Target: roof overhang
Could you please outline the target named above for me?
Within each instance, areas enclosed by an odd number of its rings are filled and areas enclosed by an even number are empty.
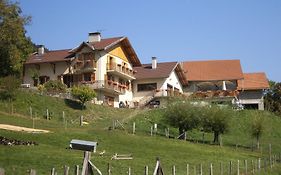
[[[127,37],[122,37],[122,38],[105,47],[104,51],[105,50],[108,50],[120,43],[122,47],[125,51],[126,52],[126,56],[127,56],[130,62],[133,66],[134,67],[140,66],[142,65],[136,53]]]

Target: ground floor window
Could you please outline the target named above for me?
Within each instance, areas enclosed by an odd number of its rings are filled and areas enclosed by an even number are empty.
[[[114,107],[114,97],[108,96],[104,96],[104,104],[109,106]]]
[[[43,84],[50,80],[50,77],[48,76],[40,76],[39,79],[39,83],[42,84]]]
[[[243,104],[245,110],[246,109],[259,109],[259,108],[258,104]]]
[[[158,89],[157,88],[157,83],[147,83],[145,84],[137,84],[137,90],[138,92],[145,91],[150,91]]]

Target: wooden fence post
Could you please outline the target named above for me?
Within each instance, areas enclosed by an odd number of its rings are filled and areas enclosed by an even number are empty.
[[[151,126],[150,130],[150,134],[152,137],[153,133],[153,126]]]
[[[200,175],[203,175],[203,167],[201,163],[200,166]]]
[[[145,175],[148,175],[149,171],[148,173],[148,166],[145,166]]]
[[[65,124],[65,112],[63,110],[62,113],[63,124]]]
[[[46,109],[46,119],[49,120],[49,111],[50,110]]]
[[[55,175],[55,168],[52,168],[51,173],[51,175]]]
[[[69,175],[69,167],[65,165],[64,168],[64,175]]]
[[[221,161],[220,164],[220,175],[223,175],[224,173],[223,167],[223,163]]]
[[[255,167],[254,160],[251,161],[252,167],[252,173],[255,174]]]
[[[133,122],[133,134],[135,134],[136,126],[135,122]]]
[[[244,160],[245,172],[246,175],[248,174],[248,173],[247,160]]]
[[[111,170],[110,163],[106,164],[109,165],[107,167],[107,171],[108,175],[111,175]]]
[[[30,175],[36,175],[36,170],[32,169],[30,171]]]
[[[237,175],[240,175],[240,167],[239,163],[240,163],[238,159],[237,162]]]
[[[233,174],[232,173],[232,161],[230,161],[229,164],[229,175]]]
[[[32,107],[30,105],[29,110],[31,119],[33,116],[32,111]]]
[[[189,175],[189,164],[187,164],[186,167],[186,175]]]
[[[75,173],[73,174],[78,175],[79,175],[79,165],[76,165],[75,168]]]
[[[210,167],[210,175],[213,175],[213,164],[211,162]]]
[[[176,175],[176,169],[175,165],[173,165],[172,170],[172,175]]]
[[[129,167],[128,171],[128,175],[131,175],[131,168]]]
[[[80,118],[80,126],[83,126],[83,115],[81,115]]]
[[[261,171],[261,158],[258,158],[258,173],[262,172]]]
[[[197,175],[196,169],[196,165],[194,165],[194,175]]]

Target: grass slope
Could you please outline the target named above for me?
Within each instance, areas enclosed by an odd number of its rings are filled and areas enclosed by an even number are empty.
[[[235,164],[238,160],[257,160],[258,157],[267,155],[266,145],[271,142],[273,146],[273,151],[277,153],[280,149],[280,140],[281,132],[279,128],[281,121],[278,117],[267,116],[266,121],[268,128],[262,138],[263,152],[253,152],[248,148],[252,141],[245,131],[246,123],[250,121],[244,114],[237,118],[233,119],[230,132],[224,136],[225,147],[221,148],[217,146],[209,144],[200,144],[172,139],[168,139],[162,136],[149,136],[150,126],[158,122],[159,130],[163,135],[163,131],[167,126],[162,121],[162,117],[163,110],[159,109],[155,110],[143,110],[117,109],[94,105],[88,105],[86,110],[83,111],[79,110],[76,104],[70,104],[62,99],[42,96],[31,93],[19,93],[17,99],[11,104],[4,102],[0,102],[0,123],[11,124],[28,127],[33,127],[33,121],[29,114],[29,106],[33,107],[33,114],[37,113],[35,123],[35,128],[47,129],[53,132],[49,134],[35,134],[0,130],[0,135],[20,140],[30,140],[38,142],[39,146],[6,146],[0,145],[0,167],[4,167],[8,174],[27,174],[28,169],[33,168],[37,170],[38,174],[49,174],[51,168],[55,167],[60,175],[62,174],[64,165],[70,166],[72,172],[75,164],[81,165],[83,156],[83,152],[75,150],[66,149],[71,139],[93,140],[98,142],[98,152],[105,150],[106,152],[104,156],[97,154],[92,154],[92,160],[105,174],[108,162],[112,167],[112,174],[125,174],[131,166],[133,174],[143,174],[145,165],[148,165],[151,174],[155,165],[155,158],[160,157],[161,162],[166,174],[170,174],[172,165],[177,165],[177,174],[185,174],[185,167],[188,162],[192,170],[195,165],[198,169],[199,164],[203,163],[204,173],[207,173],[209,164],[213,162],[215,170],[214,173],[218,175],[219,163],[224,161],[225,171],[230,160]],[[132,153],[134,160],[111,160],[113,153],[125,154]],[[125,124],[126,131],[121,129],[113,130],[107,130],[113,124],[111,122],[117,119]],[[80,115],[84,115],[86,119],[90,124],[80,127],[77,119]],[[201,140],[201,133],[197,131],[192,131],[189,135],[194,139]],[[52,112],[52,119],[48,121],[43,117],[46,109]],[[136,122],[137,128],[137,135],[130,134],[132,122]],[[66,117],[68,123],[66,127],[63,123],[62,111],[65,111]],[[279,165],[272,170],[271,174],[278,174]],[[8,114],[12,105],[17,114]],[[171,128],[171,133],[176,135],[177,131],[175,128]],[[207,134],[206,139],[211,140],[213,135]],[[238,144],[242,147],[235,148],[234,144]]]

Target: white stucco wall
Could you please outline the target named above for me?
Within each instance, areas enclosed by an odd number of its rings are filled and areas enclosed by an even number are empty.
[[[180,89],[178,90],[182,93],[183,92],[183,88],[181,82],[180,82],[178,77],[175,72],[176,71],[172,71],[170,75],[166,80],[164,84],[164,88],[165,86],[167,89],[167,84],[169,84],[173,86],[173,90],[175,88]]]
[[[39,76],[46,76],[50,77],[50,80],[57,80],[59,75],[66,74],[67,74],[69,70],[68,71],[68,66],[67,62],[56,62],[55,65],[55,72],[54,74],[53,67],[50,63],[45,63],[39,64],[40,66],[39,72]],[[25,65],[25,74],[23,79],[23,83],[28,84],[30,84],[32,87],[33,85],[33,79],[31,78],[30,71],[31,69],[35,69],[37,67],[34,65]]]
[[[135,80],[133,82],[133,87],[132,85],[133,93],[133,99],[134,101],[138,101],[142,98],[146,96],[151,96],[153,95],[151,91],[144,91],[138,92],[137,89],[137,85],[140,84],[153,83],[157,83],[157,89],[162,90],[168,89],[167,88],[167,84],[165,87],[165,80],[167,79],[163,78],[161,79],[151,79]]]

